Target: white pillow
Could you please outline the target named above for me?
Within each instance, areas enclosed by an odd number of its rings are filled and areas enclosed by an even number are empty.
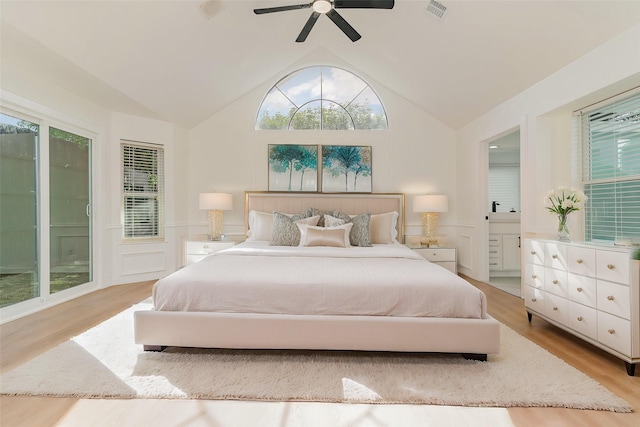
[[[353,224],[350,223],[334,227],[321,227],[303,224],[299,222],[296,222],[301,234],[299,246],[302,247],[323,246],[338,247],[346,248],[351,246],[349,236]]]
[[[397,239],[398,232],[396,228],[399,215],[398,212],[393,211],[381,214],[377,214],[371,215],[370,222],[370,238],[372,244],[380,244],[397,243]]]
[[[249,227],[247,241],[271,241],[273,230],[273,214],[254,210],[249,211]]]

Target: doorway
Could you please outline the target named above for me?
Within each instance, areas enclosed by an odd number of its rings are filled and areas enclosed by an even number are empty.
[[[488,143],[488,193],[487,207],[489,226],[489,284],[495,287],[517,296],[521,296],[521,248],[522,244],[520,230],[520,130],[518,129]]]

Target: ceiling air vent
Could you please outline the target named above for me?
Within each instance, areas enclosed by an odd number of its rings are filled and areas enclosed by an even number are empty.
[[[442,18],[447,8],[443,4],[439,2],[434,0],[430,0],[430,2],[427,8],[427,11],[431,13],[435,16],[439,18]]]

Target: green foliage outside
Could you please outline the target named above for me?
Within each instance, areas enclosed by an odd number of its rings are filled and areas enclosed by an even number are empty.
[[[59,139],[79,145],[81,147],[87,147],[90,141],[88,138],[55,128],[49,126],[49,139]],[[0,124],[0,134],[9,134],[32,133],[38,134],[39,130],[39,126],[38,124],[26,121],[19,121],[17,126],[6,124]]]
[[[314,107],[299,109],[292,107],[287,116],[280,113],[272,115],[268,110],[264,110],[259,119],[258,128],[264,130],[285,130],[289,129],[302,130],[317,130],[321,129],[332,130],[375,129],[387,129],[387,122],[385,114],[375,114],[367,104],[351,104],[346,109],[334,103],[329,103],[329,106],[324,108]]]

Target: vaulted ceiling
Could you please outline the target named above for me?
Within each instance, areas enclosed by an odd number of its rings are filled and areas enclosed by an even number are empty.
[[[168,120],[190,129],[262,83],[275,82],[295,64],[316,51],[326,52],[405,98],[455,129],[460,127],[580,57],[640,21],[640,1],[440,0],[448,9],[441,20],[427,11],[428,0],[397,0],[393,10],[339,9],[340,13],[363,37],[354,44],[326,17],[321,15],[305,43],[294,42],[310,14],[310,9],[255,15],[253,8],[306,3],[295,0],[207,0],[150,1],[94,0],[55,1],[0,1],[2,48],[0,59],[26,69],[46,69],[49,80],[112,110]]]

